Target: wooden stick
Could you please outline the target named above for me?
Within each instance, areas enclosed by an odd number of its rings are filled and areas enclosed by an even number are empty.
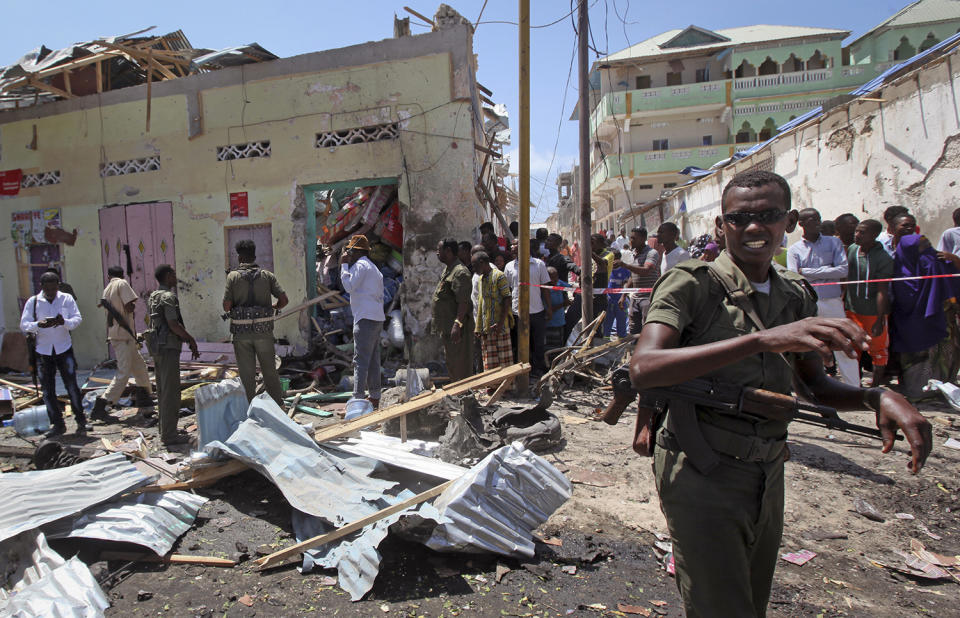
[[[37,395],[38,396],[42,396],[41,391],[31,386],[24,385],[20,384],[0,378],[0,384],[22,391]]]
[[[100,554],[100,560],[117,560],[130,561],[161,562],[169,564],[188,564],[206,566],[231,567],[236,566],[237,563],[233,560],[207,556],[200,556],[177,554],[173,554],[166,556],[158,556],[155,554],[131,552],[109,551],[102,551]]]
[[[485,407],[492,405],[501,399],[503,395],[512,385],[514,381],[513,378],[508,378],[502,382],[492,395],[491,395],[483,405]]]
[[[197,469],[189,481],[175,483],[163,485],[150,485],[134,490],[134,493],[158,491],[181,490],[193,489],[205,487],[213,484],[220,479],[240,473],[249,468],[246,463],[233,459],[220,465]]]
[[[297,410],[298,405],[303,395],[302,393],[298,393],[295,397],[289,409],[287,414],[291,419],[295,414]]]
[[[340,437],[375,424],[403,416],[441,401],[444,397],[457,395],[493,384],[498,384],[505,380],[530,371],[530,364],[519,363],[511,366],[492,369],[463,380],[449,384],[442,388],[423,392],[406,402],[388,407],[340,424],[319,429],[314,435],[315,441],[322,442]]]
[[[340,538],[396,513],[437,496],[453,484],[455,480],[451,480],[419,494],[407,500],[383,509],[328,533],[311,538],[254,561],[258,566],[258,570],[264,570],[278,566],[289,558],[305,551],[325,544]]]

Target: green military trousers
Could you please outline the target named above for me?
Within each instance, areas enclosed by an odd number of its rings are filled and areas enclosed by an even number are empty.
[[[179,363],[180,349],[163,349],[157,355],[153,355],[155,370],[159,424],[159,432],[161,441],[167,441],[176,437],[178,420],[181,401]]]
[[[255,380],[257,363],[259,361],[261,373],[263,377],[265,389],[270,396],[279,406],[283,406],[283,393],[277,368],[275,362],[275,354],[274,339],[271,334],[254,336],[246,335],[235,335],[233,341],[239,376],[244,387],[247,399],[252,400],[256,392],[256,384]]]
[[[688,618],[715,616],[730,617],[765,616],[783,531],[784,477],[782,456],[769,463],[753,463],[718,454],[722,463],[707,476],[699,474],[682,451],[668,450],[657,443],[653,465],[656,484],[673,543],[677,583]]]
[[[448,374],[452,382],[464,379],[473,375],[474,357],[474,320],[469,316],[461,329],[461,339],[459,343],[453,343],[448,332],[440,336],[443,343]]]

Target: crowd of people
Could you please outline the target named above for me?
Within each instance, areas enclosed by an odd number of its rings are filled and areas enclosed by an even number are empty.
[[[787,230],[802,229],[801,239],[789,246],[783,240],[772,262],[803,276],[816,290],[818,316],[850,319],[871,335],[870,347],[856,360],[839,353],[823,361],[828,374],[857,387],[864,369],[871,370],[871,385],[889,384],[896,377],[900,388],[912,401],[931,396],[921,390],[930,378],[954,381],[960,368],[957,301],[960,297],[960,278],[915,279],[926,275],[955,273],[960,266],[960,208],[953,213],[955,226],[944,231],[936,248],[917,230],[916,219],[905,206],[888,207],[883,222],[846,213],[825,222],[813,207],[791,212]],[[702,234],[684,243],[678,225],[669,221],[660,225],[652,236],[642,226],[592,234],[589,252],[542,227],[530,237],[529,297],[531,374],[535,377],[546,371],[551,351],[564,345],[581,319],[581,304],[576,288],[585,257],[593,274],[595,316],[604,310],[603,337],[639,334],[650,305],[651,290],[667,271],[686,260],[714,261],[726,247],[722,233]],[[518,361],[517,329],[520,297],[517,243],[495,233],[492,222],[480,225],[480,245],[448,238],[440,243],[436,254],[445,267],[434,297],[434,329],[443,341],[451,379],[463,379],[475,371],[491,369]],[[481,352],[474,363],[475,342]],[[515,222],[510,231],[517,234]]]

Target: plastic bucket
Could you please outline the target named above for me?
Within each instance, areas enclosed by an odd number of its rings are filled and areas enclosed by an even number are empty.
[[[45,405],[38,405],[20,411],[15,414],[13,418],[13,425],[17,434],[23,437],[27,437],[39,434],[47,431],[50,427],[50,423]]]
[[[351,398],[346,404],[344,420],[348,420],[368,414],[373,411],[373,406],[371,402],[366,399]]]

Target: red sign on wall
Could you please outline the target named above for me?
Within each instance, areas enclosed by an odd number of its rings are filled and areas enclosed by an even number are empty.
[[[0,195],[12,196],[18,194],[20,189],[22,177],[22,169],[15,169],[13,170],[0,171]]]
[[[230,194],[230,214],[231,218],[248,217],[248,192],[236,192]]]

